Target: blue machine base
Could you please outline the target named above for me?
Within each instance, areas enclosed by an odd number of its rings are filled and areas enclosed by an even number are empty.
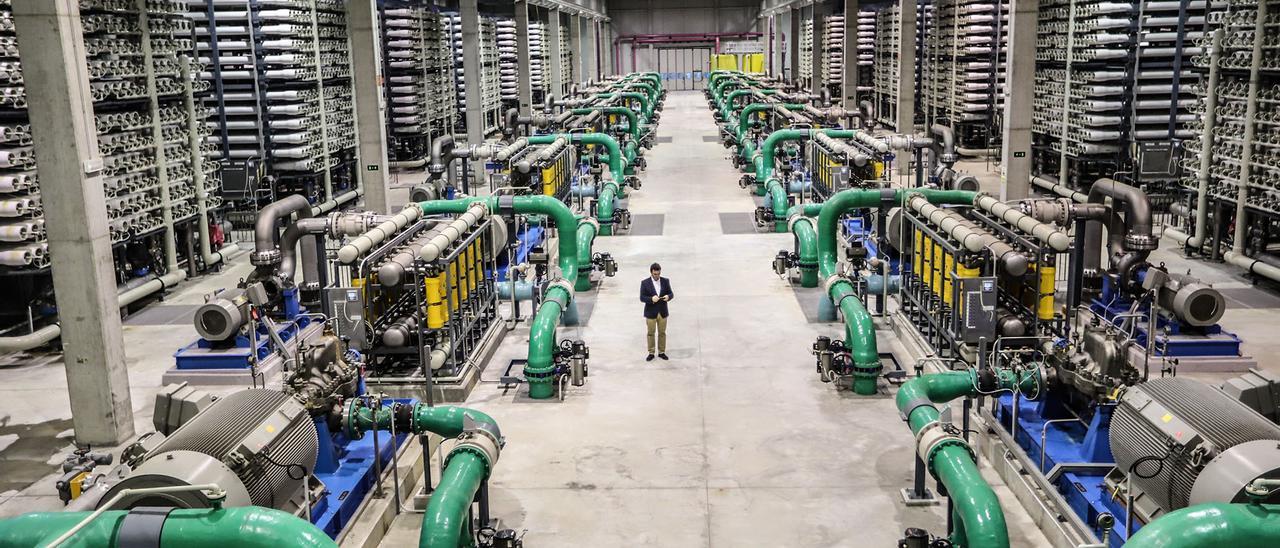
[[[1104,478],[1114,465],[1109,443],[1109,422],[1114,406],[1097,407],[1087,426],[1078,420],[1047,422],[1072,416],[1050,399],[1043,401],[1031,401],[1020,399],[1016,430],[1013,437],[1037,468],[1043,460],[1043,475],[1048,476],[1059,464],[1065,469],[1054,481],[1054,485],[1072,510],[1088,525],[1099,538],[1103,536],[1097,525],[1097,517],[1105,512],[1115,518],[1109,542],[1112,547],[1119,548],[1125,543],[1125,511],[1120,501],[1114,501],[1105,486]],[[992,412],[1005,431],[1009,433],[1012,416],[1012,396],[1001,396],[997,401]]]
[[[312,508],[311,520],[313,524],[335,539],[355,516],[360,506],[373,490],[375,482],[374,465],[375,450],[372,431],[359,440],[349,440],[341,434],[331,435],[323,420],[316,423],[320,442],[320,447],[315,475],[326,487],[324,495]],[[397,433],[393,440],[389,432],[379,432],[377,454],[381,468],[384,472],[392,461],[392,456],[409,437],[409,433]],[[395,399],[394,402],[410,405],[417,403],[412,399]]]
[[[1156,355],[1187,358],[1206,357],[1242,357],[1240,348],[1242,341],[1237,335],[1224,331],[1219,324],[1198,328],[1193,328],[1166,317],[1157,317]],[[1103,291],[1100,297],[1090,302],[1090,310],[1108,320],[1114,320],[1120,314],[1129,314],[1133,301],[1113,287],[1109,278],[1104,278]],[[1150,311],[1150,305],[1138,308],[1143,317],[1135,326],[1134,341],[1140,347],[1146,347],[1149,323],[1146,318]]]
[[[516,236],[518,243],[515,251],[514,264],[522,264],[526,261],[533,248],[539,245],[544,241],[546,229],[540,226],[530,226],[525,230]],[[511,263],[497,267],[495,277],[499,281],[507,280],[507,273]]]
[[[216,348],[208,340],[200,339],[180,349],[174,353],[176,368],[180,370],[224,369],[248,369],[250,365],[250,357],[252,352],[250,339],[238,335],[233,346],[226,348]],[[277,323],[279,337],[287,344],[300,332],[311,324],[310,316],[298,316],[294,319]],[[256,343],[257,358],[260,362],[271,354],[272,344],[264,324],[259,324]]]

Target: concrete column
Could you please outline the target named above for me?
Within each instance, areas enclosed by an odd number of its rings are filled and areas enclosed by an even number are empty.
[[[860,66],[858,60],[858,22],[859,0],[844,0],[844,32],[843,51],[844,67],[842,88],[843,96],[843,107],[847,110],[852,111],[857,109],[859,98],[858,83]]]
[[[775,53],[774,32],[774,16],[767,16],[764,20],[765,56],[765,75],[772,75],[774,70],[774,57]]]
[[[812,38],[811,59],[807,60],[811,68],[810,94],[818,95],[823,87],[823,78],[824,66],[822,62],[822,38],[828,4],[815,1],[810,8],[810,18],[812,22]]]
[[[598,53],[599,49],[598,34],[598,21],[588,18],[583,19],[585,30],[584,43],[583,68],[584,80],[594,81],[599,79]]]
[[[789,61],[788,74],[788,79],[794,83],[799,84],[801,56],[799,48],[802,24],[801,23],[801,14],[797,8],[792,8],[787,11],[790,30],[788,40],[788,57]]]
[[[917,21],[916,0],[898,0],[900,11],[899,65],[897,99],[897,132],[904,134],[914,133],[915,104],[916,46]],[[910,174],[909,162],[906,157],[900,157],[898,164],[899,175]]]
[[[460,15],[463,39],[463,54],[465,83],[467,144],[478,145],[484,141],[484,113],[481,82],[482,62],[480,56],[480,25],[477,0],[460,0]],[[473,160],[472,174],[483,173],[483,160]]]
[[[571,68],[571,73],[567,80],[571,85],[580,83],[584,81],[583,73],[584,74],[582,61],[583,57],[582,32],[582,27],[581,20],[578,16],[570,14],[568,17],[570,45],[570,49],[572,57]]]
[[[529,114],[532,106],[532,91],[531,58],[529,38],[529,21],[528,4],[526,0],[514,0],[514,21],[516,33],[518,89],[519,113],[524,114]]]
[[[565,79],[560,62],[560,55],[561,43],[560,34],[562,26],[562,13],[557,9],[548,9],[548,28],[551,56],[550,79],[552,94],[557,100],[563,96]]]
[[[1032,129],[1034,90],[1038,0],[1014,0],[1008,26],[1009,40],[1001,157],[1001,200],[1026,199],[1030,193]]]
[[[39,168],[41,193],[50,247],[72,421],[76,439],[79,444],[114,445],[133,437],[134,427],[130,394],[102,175],[103,161],[99,152],[78,4],[77,0],[14,0],[12,6],[28,100],[28,110]]]
[[[601,49],[603,56],[601,63],[601,72],[602,76],[612,76],[616,74],[618,69],[614,65],[615,56],[614,52],[613,35],[613,29],[611,23],[603,20],[600,24],[601,32]]]
[[[365,208],[381,213],[391,213],[389,199],[388,158],[386,138],[386,115],[381,48],[382,44],[377,7],[375,0],[350,0],[347,4],[347,28],[351,46],[352,80],[358,147],[357,175],[363,187]]]

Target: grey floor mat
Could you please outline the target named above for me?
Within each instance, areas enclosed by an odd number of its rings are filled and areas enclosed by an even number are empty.
[[[673,143],[673,137],[669,136],[658,136],[656,142],[658,144],[669,143]]]
[[[705,135],[701,137],[703,142],[712,143],[717,143],[721,141],[720,135]]]
[[[663,235],[665,220],[665,214],[634,214],[632,217],[632,224],[628,235],[636,236],[659,236]]]
[[[719,217],[722,230],[722,234],[730,235],[739,234],[757,234],[758,232],[754,220],[754,214],[745,212],[720,212]]]
[[[1272,292],[1250,287],[1242,288],[1227,288],[1219,289],[1219,291],[1228,301],[1229,306],[1240,306],[1246,308],[1261,309],[1280,308],[1280,297]]]
[[[184,323],[190,324],[196,311],[201,305],[152,305],[125,319],[124,324],[137,326],[152,325],[172,325]]]

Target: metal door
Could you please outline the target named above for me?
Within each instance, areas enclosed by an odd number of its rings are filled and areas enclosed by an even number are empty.
[[[700,90],[705,88],[707,75],[710,70],[710,61],[711,49],[704,47],[684,47],[682,48],[661,48],[656,51],[657,55],[658,71],[662,77],[665,89],[673,91]]]

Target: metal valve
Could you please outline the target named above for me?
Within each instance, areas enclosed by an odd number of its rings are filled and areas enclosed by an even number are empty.
[[[771,208],[763,206],[760,206],[755,209],[754,217],[755,223],[758,227],[763,227],[774,222],[776,218]]]
[[[750,174],[744,174],[739,181],[739,186],[744,189],[749,188],[755,185],[756,181],[754,175]]]
[[[606,277],[614,277],[617,271],[617,263],[609,252],[598,252],[593,255],[592,264],[596,270],[602,271]]]
[[[634,176],[626,176],[623,181],[624,185],[628,186],[634,189],[639,190],[642,186],[639,178],[633,175]],[[643,163],[643,159],[637,159],[637,162]]]
[[[629,229],[631,225],[632,217],[630,211],[627,209],[620,208],[615,211],[615,216],[614,223],[617,230],[621,231],[625,231]]]
[[[780,250],[773,261],[773,268],[776,274],[780,276],[786,275],[791,268],[798,263],[798,257],[795,253],[784,250]]]

